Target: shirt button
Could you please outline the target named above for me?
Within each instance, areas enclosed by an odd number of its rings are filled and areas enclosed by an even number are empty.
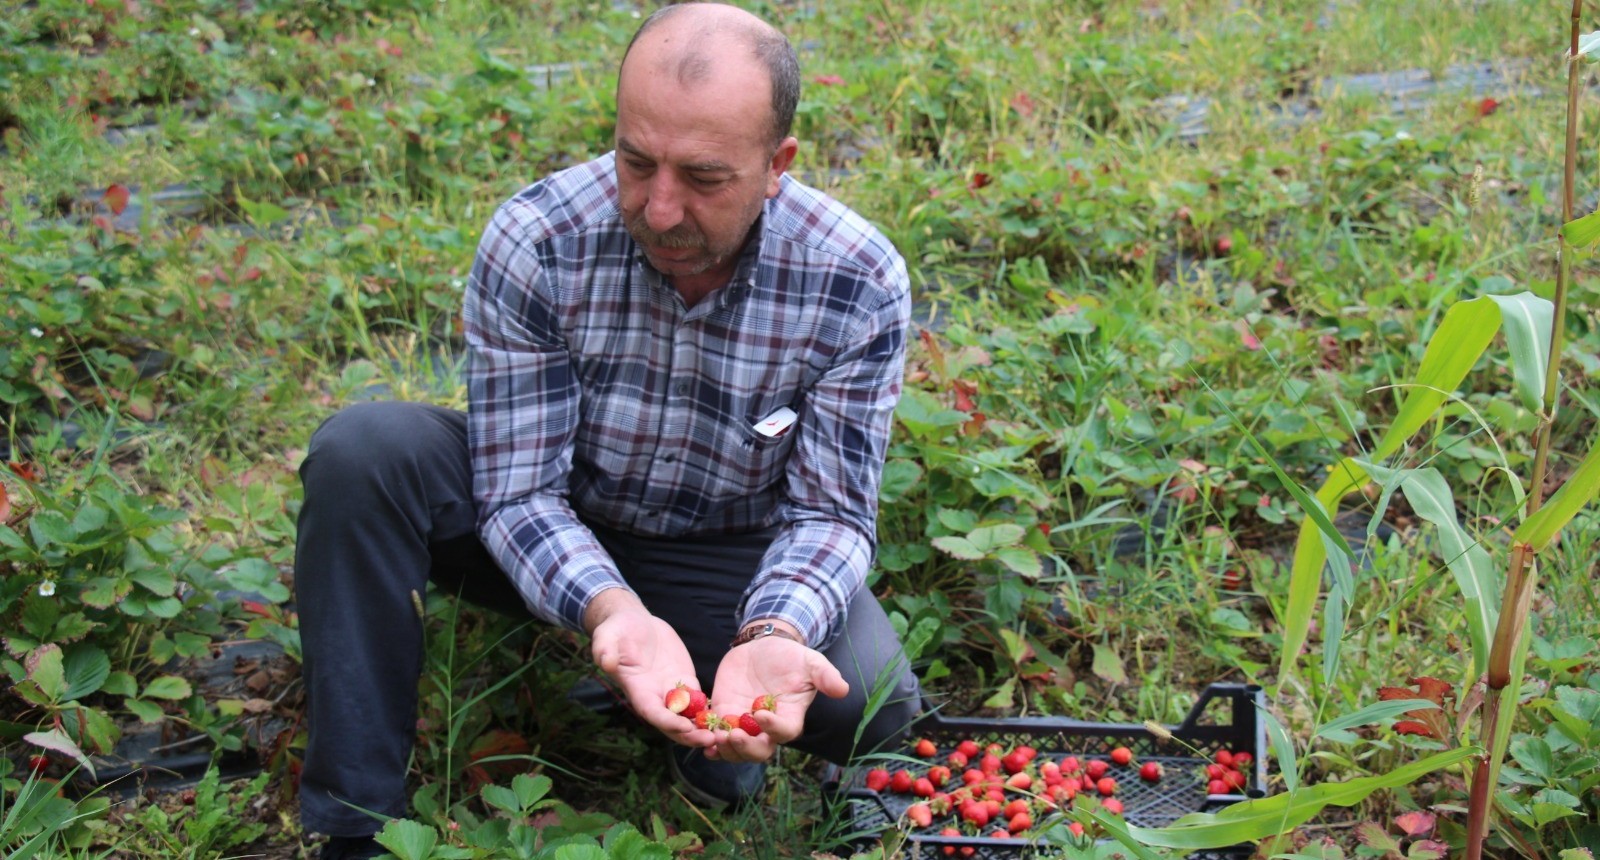
[[[674,390],[675,394],[679,396],[684,396],[688,394],[689,388],[688,383],[680,382],[675,385]]]
[[[671,463],[675,461],[676,457],[672,454],[666,454],[661,460],[665,463]]]
[[[654,518],[658,516],[660,512],[657,510],[652,510],[646,513],[648,518]]]

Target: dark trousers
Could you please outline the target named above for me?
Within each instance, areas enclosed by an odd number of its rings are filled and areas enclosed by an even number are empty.
[[[465,415],[457,411],[412,403],[370,403],[353,406],[328,419],[315,433],[300,471],[305,491],[298,530],[295,581],[308,699],[308,742],[301,780],[301,819],[307,830],[343,837],[374,833],[381,824],[341,801],[388,816],[404,815],[406,770],[414,735],[424,635],[411,592],[423,593],[430,578],[443,590],[489,608],[525,611],[523,600],[477,539]],[[590,526],[649,610],[673,626],[691,653],[700,682],[708,688],[736,627],[735,607],[772,538],[772,531],[704,538],[655,540]],[[919,692],[892,628],[876,600],[863,588],[849,606],[845,629],[825,653],[852,687],[846,699],[817,698],[807,714],[805,734],[791,746],[839,763],[898,741],[919,706]],[[881,704],[869,715],[869,695]]]

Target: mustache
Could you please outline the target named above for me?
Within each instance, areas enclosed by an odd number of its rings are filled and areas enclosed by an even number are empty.
[[[706,247],[706,237],[698,231],[685,227],[678,227],[665,232],[657,232],[649,227],[643,213],[626,220],[625,227],[638,243],[668,249],[702,249]]]

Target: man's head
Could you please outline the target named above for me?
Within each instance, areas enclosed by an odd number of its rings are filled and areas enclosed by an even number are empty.
[[[650,17],[635,36],[624,58],[617,89],[617,175],[625,224],[654,267],[677,280],[679,289],[722,285],[730,275],[764,200],[778,193],[780,178],[793,159],[798,144],[788,134],[798,96],[798,69],[792,49],[783,35],[757,17],[734,7],[707,2],[665,7]]]

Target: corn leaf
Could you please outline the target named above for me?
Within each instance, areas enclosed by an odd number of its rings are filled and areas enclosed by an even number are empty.
[[[1511,296],[1489,296],[1500,309],[1502,317],[1501,326],[1512,361],[1514,388],[1524,407],[1535,413],[1542,411],[1547,365],[1549,358],[1554,306],[1550,301],[1527,291]]]
[[[1441,752],[1377,775],[1352,779],[1344,782],[1329,782],[1233,805],[1217,813],[1192,813],[1163,828],[1128,827],[1129,835],[1143,845],[1193,850],[1226,847],[1245,842],[1251,842],[1287,832],[1310,820],[1328,806],[1351,807],[1376,791],[1404,786],[1429,773],[1456,765],[1483,752],[1479,747],[1471,746]]]
[[[1491,341],[1503,318],[1498,304],[1486,296],[1452,305],[1429,341],[1415,381],[1392,422],[1371,453],[1370,460],[1384,460],[1398,451],[1410,437],[1429,421],[1457,387]],[[1309,518],[1301,524],[1290,576],[1283,623],[1283,644],[1278,675],[1280,685],[1291,676],[1306,643],[1328,553],[1320,537],[1322,525]],[[1336,513],[1344,496],[1366,485],[1369,476],[1357,463],[1348,459],[1338,464],[1315,496],[1327,511]]]
[[[1597,439],[1588,454],[1559,490],[1535,513],[1523,521],[1514,534],[1514,539],[1531,545],[1536,552],[1547,547],[1559,531],[1587,504],[1600,495],[1600,439]]]

